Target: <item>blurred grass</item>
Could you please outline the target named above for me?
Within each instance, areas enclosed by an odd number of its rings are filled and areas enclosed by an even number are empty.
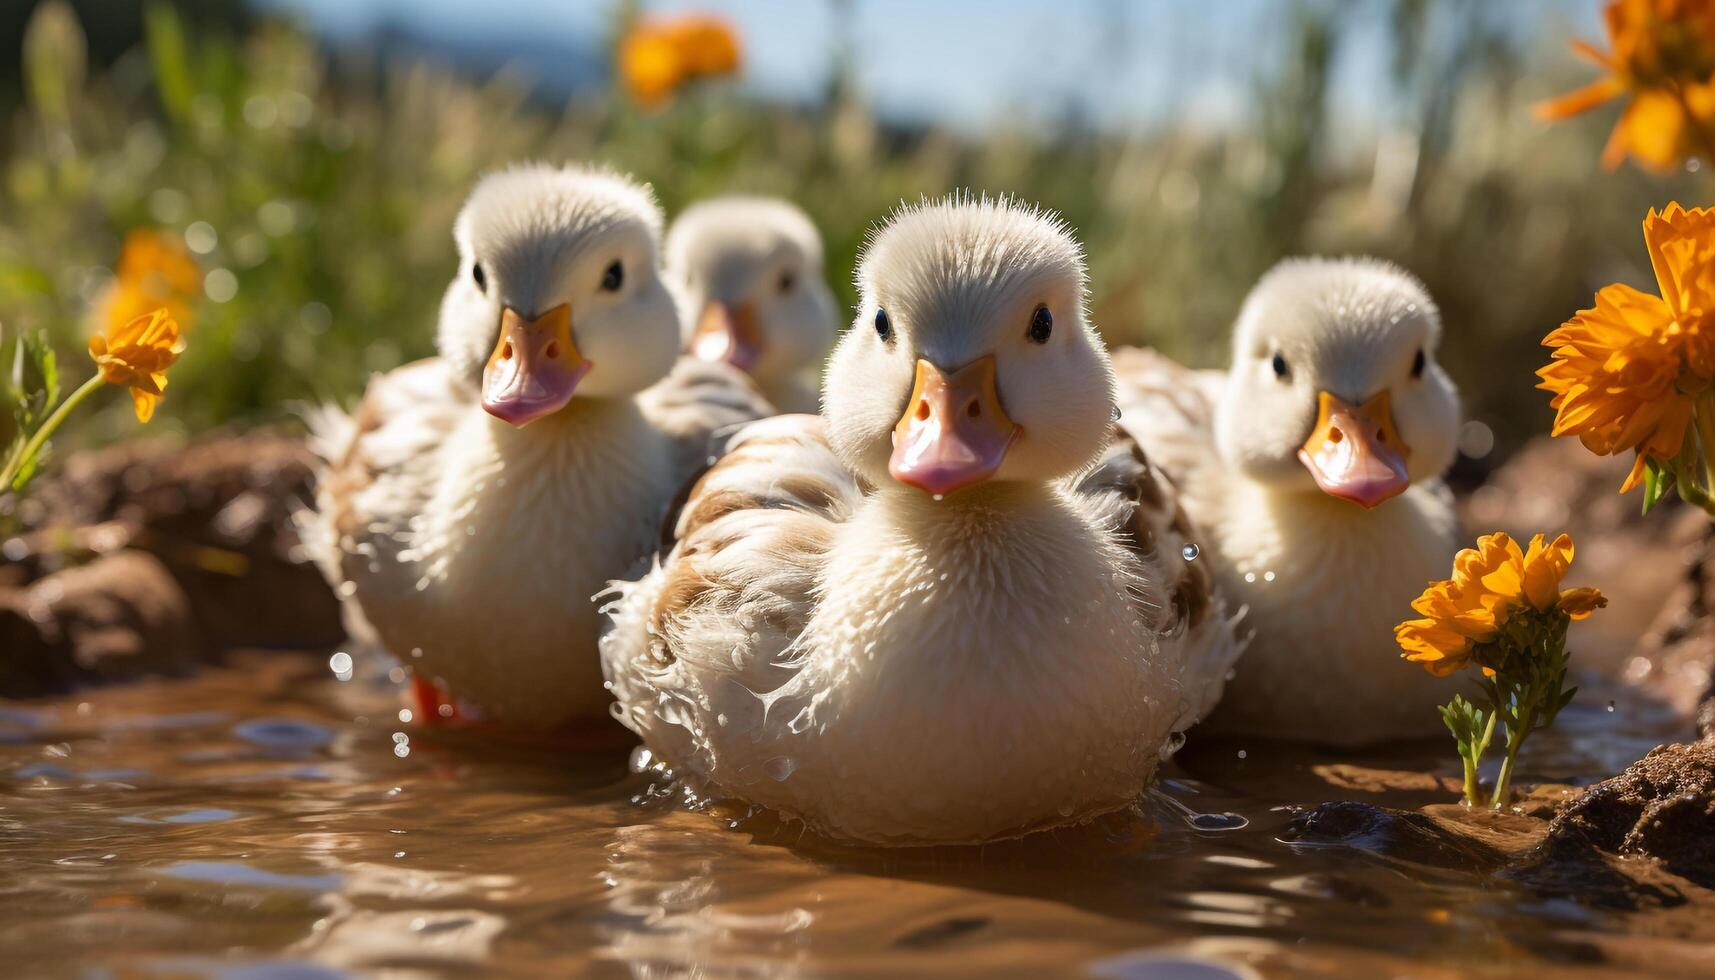
[[[1544,360],[1536,342],[1611,280],[1650,281],[1638,224],[1648,206],[1702,203],[1703,173],[1663,181],[1631,170],[1604,174],[1596,162],[1611,114],[1548,127],[1529,118],[1529,103],[1586,79],[1549,22],[1523,36],[1483,0],[1293,3],[1259,53],[1245,120],[1217,131],[1184,118],[1138,133],[1099,132],[1079,123],[1015,123],[979,136],[878,122],[844,71],[857,53],[846,49],[819,105],[797,108],[748,101],[730,85],[688,90],[666,112],[644,115],[609,93],[549,106],[530,99],[528,83],[505,72],[479,82],[430,65],[325,51],[296,27],[265,19],[237,32],[197,29],[168,5],[146,7],[144,41],[91,67],[82,26],[69,4],[42,0],[21,42],[23,93],[9,100],[0,167],[0,324],[48,328],[77,365],[90,303],[106,283],[126,230],[145,225],[184,235],[204,266],[207,295],[156,426],[195,432],[227,422],[280,419],[295,400],[355,397],[368,374],[429,353],[438,298],[455,265],[449,225],[472,181],[484,171],[518,159],[605,161],[653,183],[669,214],[698,196],[740,190],[786,195],[804,205],[827,235],[832,282],[849,302],[851,265],[869,227],[901,200],[963,187],[1016,194],[1060,210],[1078,230],[1091,256],[1095,318],[1112,343],[1150,343],[1198,364],[1219,365],[1236,305],[1259,273],[1285,254],[1368,252],[1393,258],[1425,278],[1449,325],[1444,360],[1465,392],[1468,414],[1493,426],[1503,451],[1546,428],[1551,415],[1531,373]],[[1380,10],[1394,75],[1376,139],[1355,135],[1330,107],[1330,74],[1341,46],[1360,43],[1358,9],[1372,22]],[[81,432],[89,442],[131,431],[118,398]]]

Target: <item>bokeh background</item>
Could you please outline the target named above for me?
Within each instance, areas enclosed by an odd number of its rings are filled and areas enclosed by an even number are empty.
[[[1596,72],[1567,51],[1572,37],[1600,37],[1597,0],[1151,0],[697,0],[693,3],[538,0],[10,0],[0,16],[0,330],[49,329],[66,352],[80,351],[127,234],[142,227],[184,242],[202,278],[187,350],[152,429],[193,433],[224,425],[286,420],[305,401],[355,398],[368,374],[432,352],[433,314],[455,263],[449,227],[464,194],[482,172],[519,159],[603,161],[651,181],[670,215],[695,198],[731,190],[779,194],[802,204],[824,230],[834,288],[849,303],[852,262],[869,228],[899,202],[960,188],[1012,193],[1062,211],[1089,247],[1096,321],[1112,343],[1152,344],[1202,366],[1222,364],[1230,321],[1251,282],[1283,255],[1368,252],[1397,260],[1425,279],[1448,323],[1443,359],[1464,391],[1470,418],[1461,475],[1474,479],[1550,423],[1546,396],[1533,390],[1541,338],[1610,281],[1651,282],[1638,224],[1649,206],[1698,202],[1709,175],[1603,171],[1598,160],[1617,106],[1553,125],[1532,118],[1531,104],[1589,81]],[[696,11],[722,17],[742,51],[737,75],[694,81],[647,109],[616,82],[616,45],[640,16]],[[114,398],[81,421],[69,442],[96,443],[133,430],[128,403]]]

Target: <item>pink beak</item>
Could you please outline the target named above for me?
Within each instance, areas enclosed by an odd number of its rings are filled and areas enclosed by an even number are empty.
[[[1326,493],[1370,509],[1406,490],[1410,483],[1407,462],[1410,450],[1399,437],[1391,412],[1389,392],[1384,391],[1357,407],[1324,390],[1318,396],[1318,419],[1311,435],[1297,453],[1319,487]]]
[[[499,338],[483,373],[482,404],[486,411],[516,427],[561,410],[571,399],[577,385],[594,364],[581,356],[572,337],[569,305],[562,304],[531,320],[510,307],[504,307]]]
[[[996,361],[992,353],[948,375],[927,360],[917,360],[915,383],[906,411],[895,427],[889,471],[894,478],[938,497],[994,476],[1021,430],[1001,408],[996,387]]]
[[[747,300],[733,308],[714,300],[704,310],[692,337],[690,351],[697,358],[709,361],[723,361],[747,373],[754,371],[766,350],[754,303]]]

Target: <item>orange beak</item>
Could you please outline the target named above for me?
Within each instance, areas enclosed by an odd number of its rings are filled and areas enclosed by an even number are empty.
[[[747,373],[755,369],[765,351],[765,343],[760,330],[755,303],[748,300],[733,307],[719,301],[711,301],[705,308],[691,339],[690,350],[693,356],[706,361],[726,362]]]
[[[889,472],[894,478],[938,497],[994,476],[1021,428],[1010,420],[1000,404],[996,387],[996,361],[992,353],[949,374],[922,358],[916,362],[915,384],[906,411],[895,426]]]
[[[1391,413],[1391,394],[1385,390],[1358,407],[1324,390],[1318,394],[1318,418],[1313,432],[1297,454],[1324,493],[1371,508],[1404,491],[1410,484],[1407,465],[1410,450],[1400,438]]]
[[[499,338],[483,372],[482,403],[485,411],[517,427],[560,410],[569,402],[577,385],[594,365],[581,356],[571,335],[570,306],[562,304],[531,320],[509,306],[503,308]]]

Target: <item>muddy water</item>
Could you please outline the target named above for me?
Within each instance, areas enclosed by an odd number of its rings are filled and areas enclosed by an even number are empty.
[[[1424,867],[1386,849],[1285,842],[1296,805],[1350,798],[1408,807],[1452,800],[1444,745],[1344,758],[1267,744],[1194,743],[1141,812],[1083,829],[985,849],[870,853],[817,844],[757,816],[729,821],[655,797],[649,777],[631,772],[623,739],[552,745],[401,725],[398,693],[383,675],[339,682],[320,659],[273,655],[188,679],[93,691],[65,701],[0,707],[0,965],[6,975],[332,976],[346,974],[682,975],[699,963],[712,975],[1250,976],[1540,974],[1655,975],[1715,968],[1715,923],[1670,910],[1621,913],[1543,897],[1475,870]],[[1526,768],[1538,777],[1581,783],[1609,773],[1678,731],[1673,720],[1647,704],[1585,695]]]

